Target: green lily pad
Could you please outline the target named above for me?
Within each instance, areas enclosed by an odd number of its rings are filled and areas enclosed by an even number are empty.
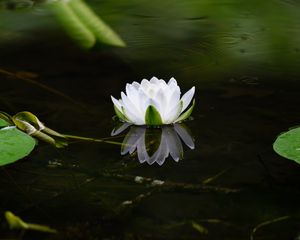
[[[11,124],[6,121],[2,119],[0,119],[0,128],[3,127],[9,126]]]
[[[273,148],[276,153],[285,158],[295,161],[300,164],[300,126],[296,128],[292,129],[279,135],[273,145]]]
[[[14,162],[25,157],[26,156],[33,150],[36,144],[36,141],[30,136],[21,131],[14,127],[7,127],[9,128],[4,128],[0,130],[0,166],[6,165]]]

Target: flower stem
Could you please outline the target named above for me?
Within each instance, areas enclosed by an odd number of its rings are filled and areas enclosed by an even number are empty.
[[[26,223],[27,225],[27,229],[38,231],[43,232],[53,233],[57,233],[57,231],[56,230],[51,228],[47,226],[36,224],[30,223]]]
[[[65,137],[71,139],[83,140],[85,141],[100,142],[107,143],[117,145],[123,145],[123,144],[119,142],[113,141],[108,140],[100,139],[85,137],[70,135],[64,134]]]

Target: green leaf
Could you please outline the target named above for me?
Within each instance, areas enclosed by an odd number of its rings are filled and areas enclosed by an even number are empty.
[[[152,105],[149,105],[149,106],[146,111],[145,117],[145,121],[147,125],[154,126],[152,125],[156,126],[164,124],[163,123],[160,115],[156,108]]]
[[[195,99],[194,99],[191,107],[182,114],[175,122],[180,122],[185,120],[191,116],[189,115],[191,115],[195,105]]]
[[[1,123],[1,127],[12,125],[13,125],[12,117],[8,114],[2,111],[0,111],[0,117]]]
[[[119,37],[117,33],[116,33],[84,2],[85,1],[79,0],[70,0],[68,3],[72,9],[79,18],[84,25],[90,30],[99,41],[104,43],[110,45],[121,47],[125,47],[126,45],[123,40]]]
[[[285,158],[295,161],[300,164],[300,127],[298,127],[283,133],[279,135],[273,145],[273,148],[276,153]]]
[[[4,128],[0,130],[0,166],[1,166],[12,163],[27,156],[34,148],[36,144],[36,142],[33,138],[14,127]]]
[[[0,118],[0,128],[3,127],[10,126],[10,123],[9,123],[3,119]]]
[[[93,47],[94,46],[96,42],[96,38],[91,30],[88,29],[88,28],[81,20],[76,14],[69,4],[69,3],[62,0],[58,0],[60,1],[54,1],[49,4],[50,8],[55,16],[61,24],[65,29],[71,38],[72,38],[82,47],[88,49]]]

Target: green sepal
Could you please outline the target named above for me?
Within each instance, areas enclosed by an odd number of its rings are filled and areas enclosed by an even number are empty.
[[[191,107],[182,114],[175,122],[180,122],[185,120],[191,116],[189,115],[191,115],[195,105],[195,99],[194,99]]]
[[[163,123],[160,115],[156,108],[152,105],[149,105],[146,111],[145,118],[145,122],[147,125],[154,126],[162,125]]]
[[[123,113],[114,105],[114,109],[117,116],[120,120],[124,121],[128,120],[127,119]]]

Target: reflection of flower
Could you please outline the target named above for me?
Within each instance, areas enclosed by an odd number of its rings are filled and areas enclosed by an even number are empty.
[[[194,100],[191,107],[187,110],[186,110],[190,103],[195,93],[195,87],[193,87],[180,98],[181,93],[178,85],[175,79],[171,78],[167,84],[164,80],[160,80],[154,77],[149,81],[145,79],[140,83],[135,82],[126,85],[126,94],[121,91],[121,99],[118,100],[111,96],[117,116],[123,121],[131,123],[135,125],[158,125],[169,124],[183,121],[191,115],[195,102]]]
[[[175,124],[172,126],[164,126],[161,128],[149,128],[143,127],[131,126],[129,131],[125,137],[122,144],[121,153],[123,155],[128,154],[132,154],[136,151],[140,164],[146,162],[151,165],[156,162],[160,165],[162,165],[167,157],[170,155],[176,162],[183,158],[183,151],[182,140],[191,150],[195,147],[193,139],[185,128],[182,124]],[[120,133],[130,126],[130,125],[126,123],[117,130],[113,130],[112,135],[116,135]]]

